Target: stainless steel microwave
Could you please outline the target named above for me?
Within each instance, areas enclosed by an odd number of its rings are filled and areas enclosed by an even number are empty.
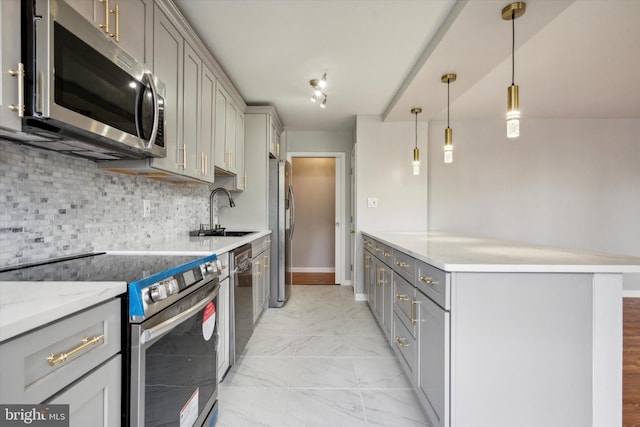
[[[99,29],[62,0],[22,0],[22,54],[24,65],[24,106],[23,131],[42,138],[28,144],[96,160],[139,159],[147,157],[165,157],[164,120],[165,87],[146,67],[131,56]]]

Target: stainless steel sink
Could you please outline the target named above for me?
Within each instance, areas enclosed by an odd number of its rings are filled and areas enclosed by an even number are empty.
[[[209,229],[190,231],[189,234],[191,236],[209,236],[232,237],[240,237],[257,232],[255,231],[247,231],[231,230],[227,230],[223,228],[218,229]]]

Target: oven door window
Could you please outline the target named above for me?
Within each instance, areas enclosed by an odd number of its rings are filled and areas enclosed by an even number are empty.
[[[211,312],[212,304],[217,307],[217,296],[209,305],[147,347],[144,353],[145,363],[145,426],[178,425],[192,425],[187,420],[203,416],[203,411],[210,411],[211,400],[217,396],[217,364],[216,355],[217,333],[217,322],[214,323]]]

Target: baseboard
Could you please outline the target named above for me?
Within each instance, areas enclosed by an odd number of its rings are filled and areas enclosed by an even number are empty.
[[[358,293],[355,296],[356,301],[368,301],[368,294]]]

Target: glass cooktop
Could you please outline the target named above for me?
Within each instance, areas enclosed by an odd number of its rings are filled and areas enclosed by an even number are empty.
[[[51,260],[44,263],[23,266],[0,271],[0,281],[94,281],[98,282],[111,281],[124,281],[128,283],[134,282],[159,273],[167,271],[202,258],[204,256],[192,255],[188,256],[170,255],[121,255],[100,253],[56,260]]]

